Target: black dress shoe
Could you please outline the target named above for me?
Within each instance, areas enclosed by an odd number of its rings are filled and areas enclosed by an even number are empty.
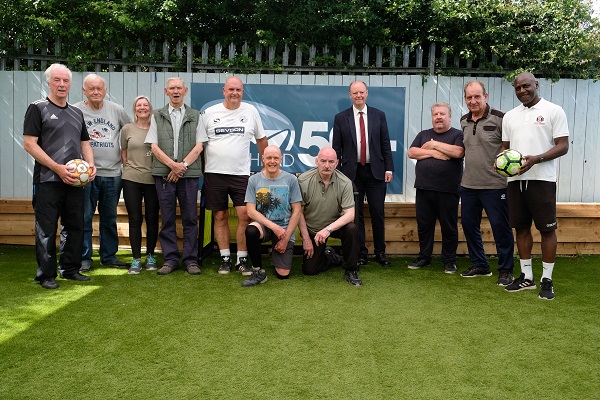
[[[91,278],[87,276],[81,274],[78,272],[76,272],[74,273],[66,275],[64,274],[61,276],[65,279],[73,280],[78,281],[87,281],[91,280]]]
[[[358,266],[364,266],[368,264],[368,259],[366,257],[360,256],[357,263]]]
[[[40,282],[40,284],[43,288],[48,289],[57,289],[59,286],[57,282],[56,282],[54,278],[47,278]]]
[[[381,253],[383,254],[377,254],[375,257],[375,261],[379,263],[380,265],[385,266],[390,266],[391,264],[391,262],[386,258],[385,254]]]

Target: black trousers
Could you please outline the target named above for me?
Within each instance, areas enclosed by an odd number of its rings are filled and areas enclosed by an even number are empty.
[[[379,180],[374,177],[369,163],[364,166],[359,165],[357,167],[356,176],[354,182],[357,191],[356,212],[356,221],[358,228],[360,247],[360,255],[366,258],[369,253],[365,245],[366,239],[365,235],[364,212],[364,200],[366,196],[370,214],[374,246],[374,254],[384,254],[386,249],[385,238],[385,226],[384,207],[387,185],[384,180]]]
[[[141,258],[142,232],[142,224],[144,217],[142,210],[142,202],[144,206],[146,226],[146,243],[147,253],[154,254],[155,249],[158,238],[159,214],[159,206],[157,193],[155,184],[144,184],[123,179],[122,182],[123,192],[123,196],[128,214],[129,224],[129,239],[133,257],[136,258]]]
[[[432,258],[436,220],[439,220],[442,234],[442,259],[444,263],[456,262],[456,252],[458,245],[458,215],[459,195],[454,193],[440,192],[428,190],[417,189],[416,200],[416,215],[418,227],[418,232],[420,248],[419,257],[428,260]]]
[[[74,187],[60,182],[34,184],[32,203],[34,209],[35,225],[37,271],[35,279],[40,282],[48,278],[55,278],[57,274],[56,245],[56,236],[59,217],[62,225],[62,233],[64,241],[61,241],[59,262],[64,274],[68,275],[79,271],[81,264],[83,239],[84,187]]]
[[[344,261],[342,265],[343,269],[353,271],[358,269],[357,265],[358,261],[359,247],[357,224],[350,222],[342,228],[332,232],[330,236],[341,239],[341,245]],[[302,270],[305,275],[315,275],[328,269],[327,259],[324,253],[326,244],[321,244],[317,246],[314,240],[314,236],[312,234],[310,237],[314,250],[313,256],[310,259],[303,255]]]

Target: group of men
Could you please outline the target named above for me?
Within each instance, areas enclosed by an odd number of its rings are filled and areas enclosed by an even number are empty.
[[[366,104],[368,89],[363,81],[354,81],[348,89],[353,105],[335,116],[331,147],[321,148],[315,160],[316,167],[296,177],[281,169],[282,154],[279,147],[269,144],[257,109],[243,101],[243,81],[232,75],[223,86],[224,101],[206,109],[203,114],[183,104],[188,90],[181,78],[168,78],[165,91],[170,103],[153,114],[146,141],[154,156],[152,165],[163,222],[159,237],[165,260],[157,274],[170,274],[181,263],[190,275],[202,273],[197,259],[198,239],[197,212],[198,178],[204,174],[205,207],[213,212],[215,237],[222,259],[219,274],[229,274],[234,268],[247,277],[242,286],[255,286],[268,280],[262,266],[261,243],[272,241],[271,263],[279,280],[289,276],[297,226],[302,236],[302,273],[313,276],[335,265],[343,267],[345,280],[352,286],[363,286],[357,270],[368,262],[364,221],[364,201],[366,196],[372,223],[375,261],[384,266],[391,265],[385,253],[384,203],[387,183],[391,182],[394,169],[385,113]],[[465,100],[470,112],[461,118],[462,131],[451,127],[451,109],[448,103],[435,103],[432,108],[432,128],[418,133],[407,154],[416,161],[416,211],[420,248],[419,257],[408,267],[416,270],[431,263],[435,225],[438,218],[442,229],[442,259],[446,273],[456,273],[458,206],[462,200],[462,221],[472,266],[460,275],[467,277],[492,275],[483,246],[480,228],[483,209],[490,220],[498,253],[499,283],[509,291],[535,289],[531,264],[531,220],[541,232],[543,267],[540,298],[553,299],[552,272],[556,250],[556,170],[555,159],[568,152],[568,131],[563,109],[538,97],[538,83],[531,73],[519,74],[512,85],[522,105],[505,114],[487,105],[488,95],[482,82],[474,81],[465,86]],[[72,75],[65,65],[54,64],[45,72],[50,91],[47,98],[31,104],[25,117],[25,148],[35,159],[33,202],[36,222],[37,281],[45,288],[56,289],[55,235],[59,216],[62,223],[59,271],[63,278],[83,281],[91,278],[80,273],[91,268],[91,220],[97,206],[100,214],[100,263],[118,266],[127,265],[117,257],[116,209],[120,193],[119,132],[129,119],[122,107],[104,99],[107,90],[104,80],[94,73],[85,78],[82,90],[88,99],[73,106],[66,103]],[[496,154],[512,146],[526,156],[519,175],[507,181],[494,173],[491,167]],[[83,189],[71,186],[76,177],[64,166],[68,160],[83,157],[92,167],[91,183]],[[229,198],[237,212],[237,263],[232,263],[228,220]],[[250,141],[255,138],[264,169],[250,177]],[[511,226],[515,227],[522,274],[513,280],[513,238]],[[180,206],[183,229],[183,253],[179,251],[175,226],[177,202]],[[326,244],[330,236],[341,239],[341,256]]]
[[[419,256],[407,268],[418,269],[431,264],[436,220],[440,221],[442,236],[442,259],[446,273],[453,274],[457,271],[455,262],[458,243],[458,213],[459,199],[461,206],[461,221],[467,244],[471,267],[461,273],[462,277],[492,276],[492,272],[483,246],[481,228],[482,213],[484,209],[491,226],[498,256],[498,284],[510,292],[536,289],[531,258],[533,243],[531,227],[533,221],[541,236],[542,264],[539,298],[549,300],[554,298],[552,275],[557,246],[556,229],[556,202],[557,158],[567,153],[569,132],[565,112],[561,107],[543,99],[538,95],[539,83],[532,73],[520,73],[513,81],[516,96],[521,104],[505,114],[487,105],[488,95],[483,82],[471,81],[464,88],[465,102],[470,112],[460,118],[462,131],[451,127],[451,109],[448,103],[435,103],[431,109],[433,128],[420,132],[414,140],[408,152],[409,157],[417,160],[415,181],[416,195],[416,213],[420,246]],[[507,179],[496,173],[492,167],[498,154],[509,147],[523,153],[524,161],[518,175]],[[514,280],[514,238],[511,227],[515,229],[517,249],[519,254],[521,274]]]

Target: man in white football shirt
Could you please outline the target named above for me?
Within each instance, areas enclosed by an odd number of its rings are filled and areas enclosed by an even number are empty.
[[[509,224],[516,230],[516,242],[520,259],[521,275],[504,289],[510,292],[537,289],[533,277],[531,256],[533,245],[531,226],[532,220],[541,235],[541,244],[543,269],[539,299],[551,300],[555,297],[553,289],[552,275],[557,247],[556,195],[557,163],[556,159],[569,151],[569,133],[565,111],[561,107],[542,98],[538,94],[539,84],[533,74],[527,72],[517,75],[513,83],[516,96],[522,104],[506,113],[502,123],[502,133],[503,149],[512,148],[522,153],[526,161],[521,167],[518,176],[508,178]]]
[[[230,248],[230,232],[228,222],[228,195],[236,209],[238,224],[236,235],[238,261],[235,266],[237,270],[246,275],[253,271],[247,265],[248,254],[245,236],[245,230],[249,222],[245,200],[245,195],[250,173],[250,143],[254,136],[261,157],[268,143],[258,111],[254,106],[242,102],[244,89],[242,81],[236,75],[227,79],[223,88],[224,101],[206,109],[202,123],[203,132],[209,138],[205,148],[205,172],[204,176],[205,194],[205,208],[213,211],[215,238],[219,247],[222,261],[219,274],[229,274],[232,268]]]

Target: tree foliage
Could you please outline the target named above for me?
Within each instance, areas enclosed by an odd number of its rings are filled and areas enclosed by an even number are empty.
[[[38,46],[48,38],[63,37],[63,51],[70,59],[82,61],[106,57],[110,45],[128,49],[133,55],[138,41],[186,40],[191,37],[195,43],[248,43],[251,47],[258,45],[328,46],[332,49],[346,49],[351,46],[411,46],[433,42],[450,56],[457,55],[483,65],[493,54],[505,68],[535,70],[554,78],[566,74],[579,77],[591,77],[598,73],[600,50],[599,19],[593,16],[590,0],[289,0],[61,0],[8,0],[0,11],[0,51],[5,54],[14,51],[15,40]]]

